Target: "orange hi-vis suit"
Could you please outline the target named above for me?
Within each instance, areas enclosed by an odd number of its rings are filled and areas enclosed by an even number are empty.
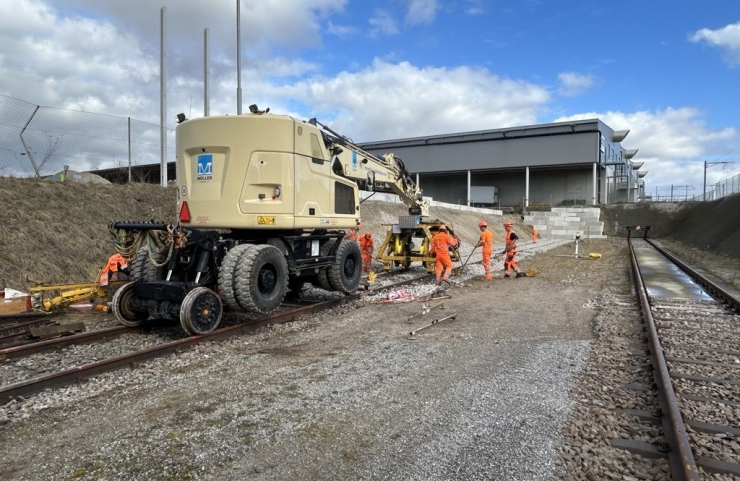
[[[505,275],[508,276],[512,267],[517,274],[519,270],[517,263],[515,261],[515,256],[517,252],[517,243],[518,235],[511,229],[507,229],[505,236],[505,252],[504,267]]]
[[[109,257],[107,264],[104,267],[99,279],[99,284],[102,286],[107,286],[109,282],[109,277],[113,277],[114,273],[124,270],[128,267],[127,262],[122,255],[117,253]],[[117,280],[115,279],[110,279],[111,280]]]
[[[532,228],[532,237],[534,244],[535,242],[536,244],[538,235],[536,226],[533,225]]]
[[[431,238],[431,249],[435,256],[436,261],[435,264],[435,281],[437,285],[441,284],[442,279],[448,280],[453,266],[449,253],[449,247],[457,246],[457,240],[449,235],[445,229],[440,228],[440,231]]]
[[[342,239],[345,240],[357,241],[357,231],[359,231],[355,228],[350,228],[345,230],[345,237]]]
[[[371,270],[372,258],[374,247],[373,239],[370,232],[366,232],[365,235],[360,237],[359,240],[361,251],[363,267],[363,272],[368,272]]]
[[[361,225],[358,221],[356,225],[356,226],[352,228],[349,228],[345,230],[345,237],[342,239],[344,240],[358,241],[357,236],[358,233],[361,229]]]
[[[479,243],[482,247],[482,263],[484,268],[485,274],[485,279],[490,280],[492,279],[492,274],[491,259],[493,252],[493,234],[490,230],[486,229],[481,232]]]

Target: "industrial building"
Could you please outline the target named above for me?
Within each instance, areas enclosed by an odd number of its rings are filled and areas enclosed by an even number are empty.
[[[643,163],[631,161],[638,149],[626,150],[621,145],[629,130],[615,131],[598,119],[590,119],[528,126],[363,143],[362,148],[374,154],[393,153],[400,157],[426,196],[448,203],[484,207],[578,205],[595,205],[644,200],[644,177],[648,172],[639,170]]]

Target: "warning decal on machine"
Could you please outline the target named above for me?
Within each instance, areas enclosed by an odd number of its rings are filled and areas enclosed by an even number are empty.
[[[273,216],[258,216],[258,225],[275,225],[275,217]]]

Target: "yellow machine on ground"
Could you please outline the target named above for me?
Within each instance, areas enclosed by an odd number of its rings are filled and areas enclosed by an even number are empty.
[[[84,283],[58,284],[39,284],[27,287],[31,298],[31,305],[34,310],[41,310],[49,312],[59,310],[84,301],[98,301],[103,304],[107,303],[111,292],[129,282],[128,277],[112,279],[105,285],[101,285],[100,280],[103,269],[98,274],[96,282]]]
[[[119,289],[111,302],[113,311],[120,322],[133,327],[152,317],[179,319],[184,330],[195,335],[210,332],[219,325],[224,305],[230,310],[260,316],[276,310],[289,290],[299,290],[306,281],[327,290],[351,293],[357,289],[363,268],[359,243],[346,239],[344,230],[355,226],[361,220],[358,190],[395,192],[409,208],[409,214],[393,225],[378,255],[386,268],[419,260],[428,268],[433,263],[427,244],[441,223],[425,221],[428,205],[399,158],[390,153],[379,157],[364,151],[355,144],[314,119],[304,122],[285,115],[269,114],[252,105],[250,114],[206,117],[187,121],[182,114],[177,129],[178,226],[149,222],[113,222],[109,226],[119,248],[131,257],[130,274],[136,282]],[[413,238],[421,239],[417,248]]]

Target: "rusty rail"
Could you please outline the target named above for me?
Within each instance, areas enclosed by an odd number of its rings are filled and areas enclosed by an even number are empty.
[[[659,338],[656,325],[652,315],[646,289],[641,276],[638,262],[631,240],[628,239],[632,270],[638,296],[648,336],[649,347],[654,369],[654,375],[658,391],[660,405],[668,422],[664,422],[664,431],[670,447],[669,456],[673,479],[681,481],[690,480],[699,481],[698,468],[692,452],[689,438],[679,408],[663,351]]]
[[[104,373],[116,370],[169,354],[200,343],[221,340],[243,333],[252,332],[265,325],[290,322],[302,316],[325,310],[351,302],[373,292],[373,290],[352,293],[343,297],[293,309],[287,312],[274,314],[267,317],[219,329],[205,335],[196,335],[116,357],[19,382],[11,385],[0,387],[0,402],[5,402],[17,396],[26,396],[37,393],[47,388],[60,387]],[[426,274],[423,276],[395,283],[389,286],[383,286],[382,289],[392,288],[415,282],[430,276]],[[119,335],[136,331],[132,329],[121,326],[107,330],[112,333],[121,331]],[[22,357],[14,350],[4,355]],[[34,344],[28,348],[39,347]]]

